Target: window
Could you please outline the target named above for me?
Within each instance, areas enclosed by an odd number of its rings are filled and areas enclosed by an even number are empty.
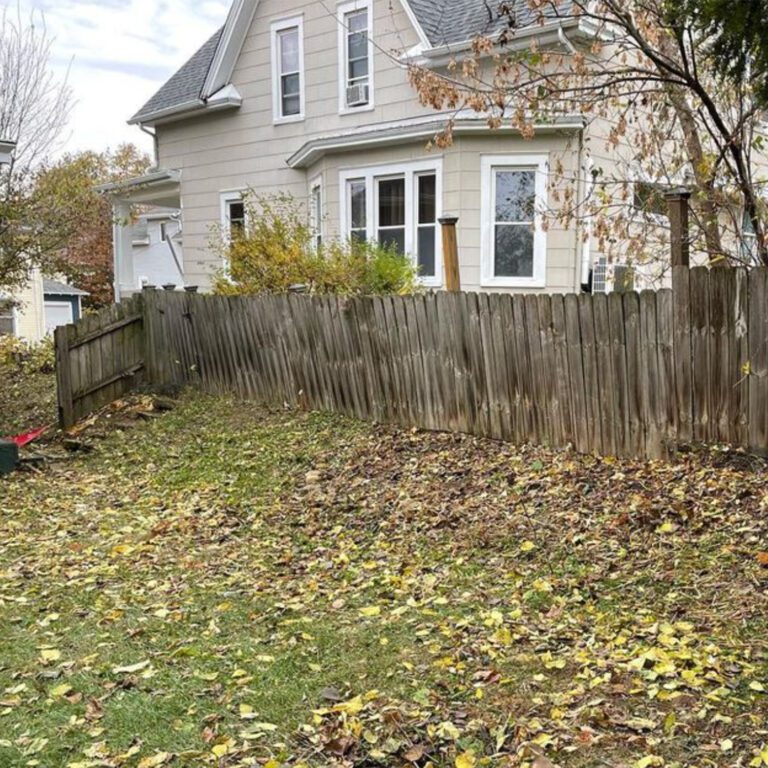
[[[12,301],[0,297],[0,336],[15,334],[15,318],[14,305]]]
[[[342,231],[352,239],[377,241],[410,256],[419,270],[419,275],[425,284],[436,286],[441,285],[441,265],[439,235],[437,220],[440,214],[441,190],[441,160],[434,160],[341,173],[342,203]]]
[[[607,259],[604,257],[599,257],[594,263],[592,275],[592,294],[608,293],[607,277],[608,269]]]
[[[366,241],[368,236],[367,227],[367,192],[365,179],[355,179],[348,181],[347,193],[350,207],[350,218],[348,224],[349,235],[352,240],[361,241]]]
[[[247,216],[246,205],[241,191],[223,193],[221,197],[221,223],[223,234],[230,240],[245,233]]]
[[[166,242],[169,238],[168,235],[167,222],[160,222],[160,238],[162,242]]]
[[[303,24],[302,17],[276,22],[272,26],[273,105],[274,121],[279,122],[288,122],[302,120],[304,116],[304,77]]]
[[[405,235],[405,212],[406,208],[405,199],[405,177],[396,177],[394,178],[384,178],[376,180],[378,213],[377,220],[377,240],[383,247],[390,247],[402,254],[406,252]]]
[[[416,178],[417,187],[417,216],[416,261],[420,276],[435,276],[437,272],[436,256],[437,252],[437,176],[433,173],[418,174]]]
[[[310,192],[310,221],[313,233],[313,240],[315,249],[320,250],[323,240],[322,232],[323,226],[323,210],[322,187],[321,181],[317,180],[312,186]]]
[[[344,112],[372,108],[373,104],[372,80],[373,70],[373,58],[371,8],[369,0],[358,0],[339,6],[339,55],[340,77],[340,111]]]
[[[520,287],[545,287],[546,235],[540,221],[546,194],[546,158],[542,156],[485,156],[482,161],[482,189],[481,198],[483,284],[489,286]]]
[[[742,227],[741,250],[742,259],[749,265],[754,265],[759,264],[757,249],[757,239],[753,223],[747,211],[744,211],[742,219]]]

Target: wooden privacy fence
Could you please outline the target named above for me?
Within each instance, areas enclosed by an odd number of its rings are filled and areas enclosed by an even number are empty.
[[[214,393],[230,392],[269,403],[342,412],[366,419],[558,446],[574,445],[579,451],[610,455],[662,457],[681,442],[727,442],[760,452],[768,451],[768,270],[716,270],[675,268],[673,291],[596,295],[433,294],[413,297],[353,298],[296,296],[216,297],[148,291],[144,297],[147,378],[156,386],[195,385]]]
[[[86,316],[76,324],[58,328],[55,334],[57,382],[60,423],[66,430],[86,416],[134,389],[141,379],[144,368],[143,297],[137,296],[119,305],[114,305],[95,314]]]

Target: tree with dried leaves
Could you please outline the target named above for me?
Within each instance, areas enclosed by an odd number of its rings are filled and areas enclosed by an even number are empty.
[[[6,9],[0,12],[0,138],[16,142],[16,150],[10,165],[0,169],[0,287],[13,288],[24,283],[32,265],[46,266],[52,256],[61,245],[61,231],[45,229],[42,222],[51,220],[52,212],[44,210],[43,203],[36,198],[33,190],[36,171],[58,146],[68,121],[72,103],[70,86],[56,77],[50,65],[52,41],[48,34],[42,17],[33,14],[28,20],[22,17],[20,9],[13,13]]]
[[[114,151],[108,150],[100,153],[89,151],[66,155],[54,163],[45,165],[37,172],[32,196],[40,207],[40,220],[48,230],[58,232],[58,247],[51,251],[49,258],[55,272],[65,275],[70,282],[89,293],[86,305],[99,308],[114,300],[113,277],[113,213],[110,201],[95,190],[98,185],[117,182],[145,174],[151,165],[151,158],[132,144],[123,144]]]
[[[684,185],[692,191],[692,246],[713,265],[768,265],[768,240],[762,191],[766,182],[762,106],[746,69],[722,67],[717,26],[703,20],[694,1],[674,3],[665,0],[520,0],[488,5],[493,17],[492,32],[475,39],[469,51],[441,69],[415,62],[410,65],[410,79],[424,105],[443,110],[471,110],[486,117],[492,129],[510,123],[523,137],[533,138],[537,128],[567,116],[581,119],[585,128],[565,152],[578,155],[577,164],[552,156],[549,169],[550,202],[547,219],[556,219],[564,226],[579,227],[585,240],[593,237],[599,250],[611,259],[633,262],[658,260],[668,236],[663,219],[663,192]],[[521,34],[521,10],[529,33],[531,13],[540,35]],[[451,123],[437,142],[451,142]]]

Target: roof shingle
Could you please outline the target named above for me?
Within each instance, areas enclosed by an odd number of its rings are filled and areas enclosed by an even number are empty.
[[[536,24],[535,12],[531,11],[527,0],[511,0],[511,16],[500,14],[500,6],[510,6],[510,0],[503,2],[499,0],[407,0],[432,47],[465,42],[480,34],[491,34],[506,26],[511,18],[516,28],[521,29]],[[194,55],[133,117],[130,122],[136,123],[155,115],[201,99],[204,85],[212,66],[224,29],[222,27]],[[567,14],[566,8],[570,5],[570,0],[562,0],[558,8],[549,10],[548,15],[554,18]]]
[[[131,122],[139,122],[143,119],[159,112],[174,108],[200,99],[204,85],[214,59],[223,31],[222,27],[207,41],[177,73],[173,75],[147,103],[131,118]]]
[[[435,47],[463,42],[471,39],[478,35],[487,35],[499,31],[510,23],[518,30],[534,25],[538,20],[537,12],[532,11],[527,0],[517,0],[502,2],[498,0],[407,0],[431,45]],[[557,18],[568,17],[567,7],[571,5],[568,0],[564,0],[555,8],[545,8],[538,12],[546,17]],[[503,14],[500,9],[504,6],[511,9]]]

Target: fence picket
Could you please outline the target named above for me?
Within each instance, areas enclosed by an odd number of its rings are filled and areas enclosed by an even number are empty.
[[[334,410],[365,418],[433,429],[449,429],[516,441],[565,446],[572,442],[579,451],[615,455],[660,457],[679,442],[719,440],[768,453],[768,271],[674,269],[672,291],[600,295],[431,294],[408,297],[356,298],[290,296],[214,297],[151,291],[83,319],[79,324],[55,332],[60,418],[65,427],[134,388],[141,375],[158,388],[195,384],[210,392],[235,392],[267,403]]]

